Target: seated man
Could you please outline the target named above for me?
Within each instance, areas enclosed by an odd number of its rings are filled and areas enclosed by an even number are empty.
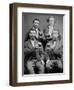
[[[56,44],[51,41],[47,42],[47,43],[45,47],[45,54],[46,58],[45,56],[46,62],[46,71],[47,73],[52,72],[53,68],[53,62],[52,64],[53,54],[53,49],[55,45]]]
[[[35,74],[36,73],[35,68],[39,69],[38,70],[38,73],[44,73],[44,68],[43,57],[39,55],[39,51],[40,53],[39,49],[40,51],[42,47],[43,48],[41,43],[40,42],[41,46],[40,48],[39,45],[39,41],[36,40],[36,31],[33,29],[31,29],[29,33],[29,40],[25,42],[24,49],[25,59],[25,63],[30,74]]]
[[[58,40],[58,32],[57,34],[58,31],[54,31],[57,33],[55,33],[53,35],[53,40],[49,41],[46,45],[45,50],[48,56],[48,58],[46,58],[46,68],[47,72],[56,73],[64,71],[63,70],[62,56],[63,53],[62,52],[63,48],[62,50],[62,46],[58,47],[60,46],[57,47],[57,45],[60,43],[56,40]]]

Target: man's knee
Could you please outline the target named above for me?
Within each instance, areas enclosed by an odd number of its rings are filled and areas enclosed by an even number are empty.
[[[31,72],[33,75],[34,71],[33,62],[32,61],[28,61],[27,64],[27,68],[30,74]]]
[[[37,62],[37,64],[36,65],[39,70],[39,73],[44,73],[44,64],[41,62]]]
[[[52,61],[48,61],[50,62],[46,63],[46,69],[52,69],[53,65],[53,62]]]
[[[61,61],[58,61],[58,67],[62,69],[63,67],[63,65]]]

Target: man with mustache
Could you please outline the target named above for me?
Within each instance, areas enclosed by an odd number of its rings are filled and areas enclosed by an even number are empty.
[[[29,38],[28,41],[25,42],[25,44],[24,44],[24,55],[25,55],[25,59],[24,60],[25,60],[25,64],[26,64],[27,70],[28,70],[29,74],[35,74],[36,72],[40,74],[40,73],[44,73],[44,63],[43,63],[43,60],[44,60],[43,56],[40,56],[41,53],[40,52],[42,52],[41,50],[43,47],[42,47],[42,44],[36,39],[36,30],[32,28],[32,29],[30,29],[30,31],[29,31]],[[39,45],[41,45],[40,47]],[[38,70],[36,71],[36,70]],[[40,50],[40,51],[39,50]],[[40,53],[40,54],[39,54]]]

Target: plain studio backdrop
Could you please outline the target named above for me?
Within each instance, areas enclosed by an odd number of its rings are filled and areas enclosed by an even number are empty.
[[[63,90],[73,90],[74,88],[74,82],[72,83],[68,84],[63,84],[49,85],[32,86],[20,87],[13,87],[9,86],[9,4],[13,2],[15,1],[14,0],[4,0],[0,0],[0,90],[40,90],[38,89],[45,90],[60,90],[58,89]],[[15,2],[28,3],[43,4],[58,5],[69,5],[73,6],[73,11],[74,11],[74,0],[15,0],[16,1]],[[73,16],[74,16],[74,12],[73,12]],[[74,17],[73,19],[74,22]],[[73,27],[74,29],[74,26]],[[73,67],[74,69],[74,66]],[[74,78],[73,80],[74,81]]]

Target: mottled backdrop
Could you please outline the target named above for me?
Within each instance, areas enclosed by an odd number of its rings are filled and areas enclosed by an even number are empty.
[[[30,30],[28,29],[32,28],[33,24],[33,20],[36,18],[37,18],[41,21],[40,22],[39,28],[42,30],[44,30],[46,28],[47,24],[46,20],[47,20],[48,17],[52,15],[55,16],[55,24],[54,28],[59,30],[62,37],[63,35],[63,15],[61,15],[53,14],[55,15],[51,14],[42,14],[38,13],[40,14],[36,13],[22,13],[22,61],[23,59],[22,68],[22,72],[24,75],[24,42],[26,35],[26,33]],[[62,44],[62,43],[61,42],[61,44]]]

